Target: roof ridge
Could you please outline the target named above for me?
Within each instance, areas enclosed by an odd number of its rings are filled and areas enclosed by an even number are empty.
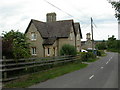
[[[70,20],[60,20],[55,22],[57,22],[68,21],[75,21],[72,19],[68,19]]]
[[[34,19],[30,19],[33,21],[41,22],[42,23],[47,23],[45,22]]]

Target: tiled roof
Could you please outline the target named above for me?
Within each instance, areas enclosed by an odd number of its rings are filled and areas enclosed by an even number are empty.
[[[50,22],[43,22],[35,20],[32,20],[33,23],[41,34],[43,38],[54,37],[60,38],[65,37],[69,37],[69,33],[71,29],[72,26],[73,28],[73,20],[66,20],[62,21]]]
[[[43,42],[44,45],[49,44],[53,44],[57,38],[68,38],[70,33],[71,27],[75,28],[75,34],[77,29],[78,31],[78,28],[81,28],[78,26],[80,26],[79,23],[74,24],[73,20],[65,20],[61,21],[47,22],[43,22],[36,20],[32,19],[25,33],[27,33],[28,29],[32,22],[34,24],[37,29],[40,33],[43,39],[44,39],[44,44]],[[80,29],[80,33],[81,33],[81,29]]]
[[[49,37],[51,38],[44,39],[43,45],[51,45],[55,43],[53,42],[55,42],[57,38],[55,37]]]
[[[82,38],[82,34],[81,30],[80,25],[79,23],[74,23],[75,30],[75,34],[79,33],[78,32],[78,30],[79,30],[81,38]]]

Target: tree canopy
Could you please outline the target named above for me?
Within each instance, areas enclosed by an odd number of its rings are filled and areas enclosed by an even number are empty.
[[[111,3],[114,8],[115,8],[116,12],[115,17],[116,15],[116,17],[120,22],[120,2],[116,2],[114,1],[112,2]]]
[[[27,39],[24,34],[18,31],[10,30],[12,31],[6,32],[3,33],[3,38],[2,42],[3,46],[2,48],[3,56],[6,56],[6,58],[12,58],[16,59],[25,58],[29,57],[30,55],[29,43],[27,43]]]

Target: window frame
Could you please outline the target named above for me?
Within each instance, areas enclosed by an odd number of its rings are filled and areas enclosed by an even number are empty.
[[[37,34],[35,32],[31,32],[31,40],[33,41],[37,40]]]
[[[31,51],[32,55],[37,55],[37,51],[36,47],[32,47],[32,53]]]

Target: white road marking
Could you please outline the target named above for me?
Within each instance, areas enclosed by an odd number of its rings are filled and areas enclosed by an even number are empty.
[[[112,58],[112,57],[105,63],[108,64],[109,63]]]
[[[113,58],[112,56],[111,59]]]
[[[93,74],[91,77],[88,78],[91,79],[95,76]]]
[[[105,63],[108,64],[108,62]]]
[[[104,67],[101,67],[102,70]]]

